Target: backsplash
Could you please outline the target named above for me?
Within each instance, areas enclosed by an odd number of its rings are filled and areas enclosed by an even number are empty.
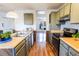
[[[79,24],[71,24],[68,20],[66,23],[61,25],[61,30],[63,30],[63,28],[71,28],[78,29],[79,31]]]
[[[50,30],[59,30],[60,29],[59,26],[55,25],[50,25],[49,29],[50,27]]]

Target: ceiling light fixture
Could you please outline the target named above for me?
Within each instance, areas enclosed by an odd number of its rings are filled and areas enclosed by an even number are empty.
[[[43,11],[37,11],[38,14],[45,14],[47,12]]]
[[[11,11],[7,13],[6,16],[6,17],[11,18],[17,18],[19,16],[15,13],[17,12]]]

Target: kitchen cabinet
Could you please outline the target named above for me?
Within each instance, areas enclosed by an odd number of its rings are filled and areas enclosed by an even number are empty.
[[[60,48],[59,55],[62,56],[79,56],[79,52],[76,51],[71,47],[67,44],[61,40],[60,41]]]
[[[29,48],[33,47],[32,46],[32,43],[31,34],[29,36]]]
[[[58,13],[57,11],[55,17],[56,15],[56,24],[59,24],[60,16],[59,10]]]
[[[79,23],[79,3],[72,3],[71,5],[71,9],[70,18],[70,22],[73,23]]]
[[[70,12],[71,4],[69,3],[62,5],[60,9],[56,14],[57,14],[56,17],[56,19],[61,20],[59,19],[65,16],[70,15]]]
[[[73,48],[69,48],[69,56],[79,56],[79,53],[74,50]]]
[[[64,49],[64,46],[60,44],[60,54],[58,55],[63,56],[68,56],[68,51],[65,47]]]
[[[52,12],[50,16],[51,24],[54,25],[58,24],[59,22],[59,12]]]
[[[12,36],[12,40],[9,42],[3,44],[2,43],[0,47],[4,49],[0,49],[0,56],[27,56],[29,52],[31,47],[32,47],[33,43],[32,39],[33,41],[33,32],[31,32],[29,33],[24,36],[20,36],[20,34],[18,35],[16,34]],[[4,45],[4,46],[3,47],[3,45]],[[3,53],[3,54],[2,55],[2,53]]]
[[[60,48],[59,55],[62,56],[68,56],[68,52],[70,52],[68,50],[69,46],[62,41],[60,41]]]
[[[25,48],[26,50],[25,45],[25,40],[24,40],[18,44],[15,48],[15,55],[18,56],[25,56],[26,55]]]
[[[59,11],[57,12],[56,13],[56,20],[59,20],[60,19],[60,15]]]
[[[64,15],[64,7],[63,7],[59,10],[60,16],[61,19]]]
[[[65,4],[64,9],[65,7],[64,12],[64,16],[70,15],[71,4],[70,3],[66,3],[68,4]]]
[[[27,56],[31,48],[31,43],[32,45],[31,40],[31,38],[29,34],[26,38],[26,54]]]
[[[28,41],[29,37],[27,35],[26,40],[26,54],[27,56],[29,52],[29,48]]]
[[[16,54],[16,56],[25,56],[26,55],[25,48],[25,43],[19,50]]]
[[[34,40],[33,42],[34,38],[33,40],[33,33],[30,33],[26,38],[26,54],[27,56],[30,50],[33,45]]]

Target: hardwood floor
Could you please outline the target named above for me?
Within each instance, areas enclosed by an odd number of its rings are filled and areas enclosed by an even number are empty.
[[[50,47],[50,44],[46,42],[46,44],[45,45],[41,43],[40,44],[36,43],[34,43],[34,45],[31,49],[29,55],[30,56],[55,56],[55,55],[53,51]]]
[[[49,43],[47,42],[46,41],[46,36],[42,36],[46,33],[37,33],[37,36],[36,41],[31,49],[30,48],[29,56],[55,56],[54,51],[54,49],[51,49],[51,47]]]

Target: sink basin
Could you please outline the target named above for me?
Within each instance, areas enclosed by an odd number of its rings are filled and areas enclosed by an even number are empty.
[[[29,33],[27,32],[23,32],[25,33],[20,32],[18,33],[13,37],[23,37],[27,35]]]

